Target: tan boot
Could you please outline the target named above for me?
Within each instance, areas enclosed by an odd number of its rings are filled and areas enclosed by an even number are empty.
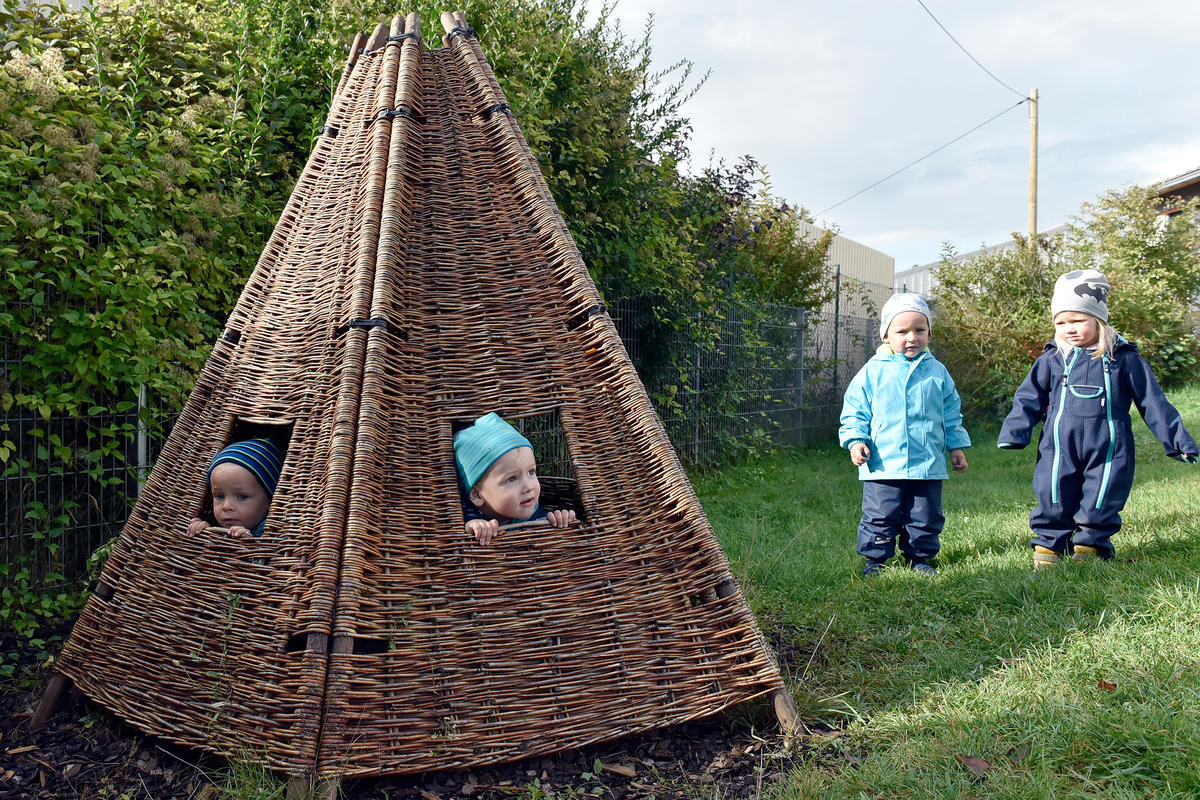
[[[1035,544],[1034,549],[1034,569],[1038,570],[1050,567],[1057,563],[1061,560],[1061,555],[1047,548]]]
[[[1099,552],[1097,548],[1085,545],[1074,545],[1072,559],[1077,562],[1085,561],[1099,557]]]

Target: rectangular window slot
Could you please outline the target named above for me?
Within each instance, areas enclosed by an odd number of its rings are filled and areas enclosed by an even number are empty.
[[[230,433],[230,437],[226,444],[257,438],[265,438],[272,441],[286,460],[287,449],[294,426],[294,419],[278,417],[246,415],[236,417]]]
[[[568,330],[575,330],[585,324],[590,317],[600,314],[606,314],[608,309],[602,304],[598,304],[590,308],[573,316],[567,321],[566,326]]]
[[[287,450],[294,425],[294,420],[282,417],[243,415],[235,418],[230,429],[229,437],[221,449],[233,443],[259,438],[269,439],[279,450],[284,463],[286,463]],[[205,481],[203,506],[198,516],[211,522],[215,519],[211,489]],[[268,520],[271,513],[268,509]]]
[[[308,651],[327,652],[329,648],[329,638],[327,634],[319,633],[299,632],[288,637],[285,647],[287,653],[307,652]]]
[[[546,510],[573,509],[580,520],[586,520],[586,514],[578,488],[578,484],[557,410],[550,413],[510,419],[498,411],[501,416],[529,440],[534,451],[541,490],[539,505]],[[451,424],[453,434],[470,426],[474,420],[454,420]],[[457,486],[457,475],[453,480]],[[452,450],[452,440],[449,444]]]

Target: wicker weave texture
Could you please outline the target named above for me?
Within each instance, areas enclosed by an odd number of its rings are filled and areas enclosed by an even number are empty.
[[[325,130],[102,575],[101,583],[60,656],[59,669],[91,696],[149,733],[296,774],[373,775],[493,763],[558,750],[699,717],[780,688],[781,679],[741,593],[716,592],[732,581],[731,572],[478,45],[462,18],[444,17],[445,47],[424,49],[413,14],[356,41]],[[505,531],[489,548],[465,535],[451,447],[454,430],[490,410],[555,436],[570,461],[557,481],[584,522],[566,530],[530,528]],[[215,531],[189,538],[185,527],[206,501],[205,472],[212,456],[247,427],[280,433],[287,456],[262,539],[245,542]]]

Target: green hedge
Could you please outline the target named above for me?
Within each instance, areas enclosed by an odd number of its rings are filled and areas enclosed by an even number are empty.
[[[140,386],[167,412],[178,408],[258,257],[325,118],[352,36],[392,17],[392,1],[250,0],[215,2],[98,0],[82,13],[49,4],[0,9],[0,291],[0,340],[7,355],[0,379],[0,473],[6,491],[8,559],[0,568],[0,624],[24,631],[74,606],[78,593],[62,593],[65,542],[82,505],[96,502],[91,489],[53,503],[39,499],[54,476],[84,474],[97,487],[123,488],[119,462],[135,426],[127,415]],[[718,301],[756,299],[817,306],[824,300],[824,248],[795,242],[794,225],[804,214],[765,194],[766,176],[750,158],[731,168],[718,164],[694,177],[683,170],[689,128],[681,106],[703,84],[686,61],[658,71],[652,65],[649,28],[632,40],[610,25],[606,8],[592,24],[578,0],[486,0],[461,7],[475,28],[594,278],[611,305],[632,299],[646,309],[639,335],[675,343],[638,368],[687,373],[687,353],[717,341],[709,312]],[[427,45],[440,45],[439,9],[417,4]]]

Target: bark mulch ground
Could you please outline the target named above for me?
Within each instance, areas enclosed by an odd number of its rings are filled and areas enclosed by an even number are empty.
[[[450,800],[457,797],[478,800],[605,798],[609,800],[664,800],[707,797],[756,798],[800,761],[851,758],[830,747],[839,731],[818,731],[785,744],[766,705],[741,710],[728,717],[673,727],[564,753],[469,771],[448,771],[415,776],[345,781],[340,796],[346,800]],[[16,675],[0,683],[0,799],[41,800],[64,798],[130,800],[221,800],[230,770],[228,761],[194,750],[176,746],[137,731],[76,692],[69,692],[42,731],[31,734],[27,729],[50,674],[36,653],[18,655]],[[0,635],[0,652],[12,654],[18,642]]]

